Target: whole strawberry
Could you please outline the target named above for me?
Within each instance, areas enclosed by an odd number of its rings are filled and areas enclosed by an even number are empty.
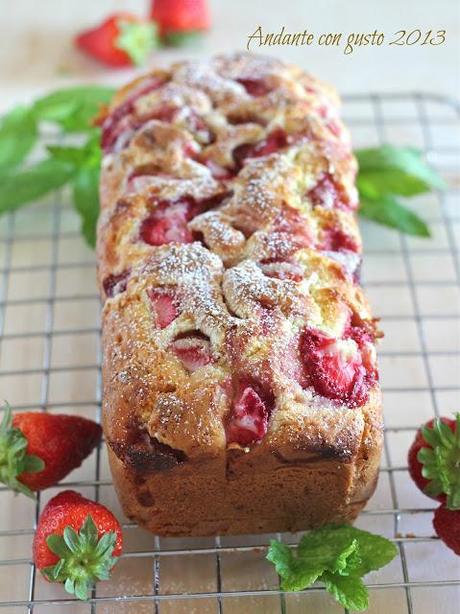
[[[456,413],[456,419],[437,418],[428,422],[418,431],[408,454],[409,473],[416,484],[424,494],[446,504],[447,509],[455,510],[460,509],[460,413]]]
[[[102,428],[95,422],[81,417],[37,412],[25,412],[12,415],[10,407],[6,406],[0,429],[0,481],[15,490],[32,497],[34,491],[39,491],[56,484],[81,464],[99,442],[102,434]]]
[[[109,66],[116,68],[143,64],[152,50],[156,48],[158,44],[155,24],[140,19],[129,13],[116,13],[95,27],[81,32],[75,39],[76,46],[88,55]]]
[[[65,590],[82,600],[87,599],[89,591],[96,581],[109,579],[111,571],[122,551],[122,532],[118,519],[104,506],[85,498],[75,491],[68,490],[62,492],[50,500],[44,509],[39,519],[33,542],[33,557],[34,563],[48,581],[64,583]]]
[[[161,35],[166,36],[170,35],[185,34],[207,30],[210,26],[210,15],[207,0],[152,0],[151,5],[151,18],[159,27]]]
[[[446,545],[450,548],[458,555],[460,555],[460,510],[450,510],[445,505],[441,505],[434,514],[433,525],[437,534]]]

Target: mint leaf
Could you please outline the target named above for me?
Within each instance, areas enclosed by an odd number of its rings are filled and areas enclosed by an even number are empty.
[[[345,570],[347,560],[355,551],[358,545],[356,540],[347,536],[337,535],[328,528],[310,532],[302,537],[297,550],[297,557],[292,553],[288,546],[272,540],[267,556],[267,559],[274,563],[276,569],[282,580],[282,589],[290,591],[297,591],[309,586],[326,570],[333,572]]]
[[[325,571],[320,577],[320,581],[324,582],[326,589],[344,608],[356,611],[365,611],[368,607],[368,591],[366,587],[359,576],[355,575],[351,576],[345,576],[338,574]]]
[[[96,230],[99,211],[99,177],[100,173],[98,167],[85,167],[78,172],[73,182],[73,195],[75,207],[81,218],[81,230],[84,237],[89,246],[94,247],[96,242]]]
[[[384,145],[378,148],[357,149],[354,153],[359,163],[358,189],[370,197],[388,193],[409,196],[426,192],[432,189],[445,189],[445,184],[441,177],[425,162],[420,151],[409,147],[396,147],[389,145]]]
[[[283,590],[290,591],[299,591],[313,584],[325,569],[328,562],[335,563],[329,559],[325,561],[318,557],[312,552],[310,558],[306,557],[304,558],[296,557],[288,546],[272,539],[267,555],[267,559],[273,563],[277,572],[282,579],[281,586]]]
[[[392,194],[386,194],[374,199],[362,195],[360,204],[359,213],[362,216],[389,227],[397,229],[407,234],[416,236],[427,237],[431,236],[429,229],[425,222],[414,213],[405,207]]]
[[[352,575],[365,575],[371,571],[376,570],[386,565],[394,559],[398,551],[396,546],[386,538],[357,528],[352,526],[344,525],[329,529],[334,538],[345,543],[348,540],[354,540],[358,543],[357,551],[360,561],[353,560]]]
[[[327,525],[303,536],[299,544],[296,555],[285,545],[275,540],[271,541],[267,557],[275,566],[276,571],[282,579],[281,586],[283,590],[296,591],[306,588],[317,580],[325,583],[327,590],[346,608],[359,611],[366,609],[368,605],[368,592],[360,577],[389,563],[397,555],[397,548],[386,538],[346,525]]]
[[[1,119],[0,128],[0,173],[11,170],[23,161],[37,141],[38,134],[36,122],[34,116],[27,107],[19,106],[14,109]]]
[[[66,184],[74,174],[75,170],[73,166],[67,163],[52,158],[48,158],[24,170],[14,171],[1,177],[0,202],[0,213],[17,209],[21,205],[34,201],[49,192]]]
[[[86,132],[94,129],[92,122],[94,118],[98,113],[102,105],[109,103],[114,93],[113,88],[103,86],[91,85],[89,86],[79,86],[58,90],[36,101],[33,107],[33,113],[38,120],[58,123],[65,132]]]

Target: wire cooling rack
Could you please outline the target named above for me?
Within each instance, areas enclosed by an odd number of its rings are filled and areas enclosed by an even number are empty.
[[[345,97],[344,116],[353,133],[355,147],[376,145],[384,141],[423,148],[429,161],[444,175],[450,186],[449,191],[418,198],[411,204],[429,223],[434,235],[430,240],[410,238],[368,223],[362,223],[365,248],[364,281],[376,314],[381,315],[386,338],[379,353],[385,399],[386,441],[379,486],[357,525],[390,537],[399,547],[399,557],[386,568],[367,577],[371,600],[370,612],[386,613],[446,614],[456,612],[460,598],[460,561],[434,537],[431,522],[434,503],[416,490],[407,474],[405,455],[418,425],[432,416],[459,410],[460,302],[459,246],[460,242],[459,179],[460,143],[460,106],[456,103],[436,96],[413,93],[397,95],[357,95]],[[0,612],[46,614],[147,614],[232,613],[297,614],[303,612],[333,613],[343,611],[319,585],[299,594],[283,594],[271,565],[264,560],[270,535],[193,539],[164,539],[149,535],[128,522],[124,522],[126,549],[110,581],[99,584],[87,604],[72,600],[60,586],[45,583],[30,560],[31,540],[40,510],[58,488],[43,492],[36,503],[0,488]],[[1,396],[8,398],[16,411],[29,409],[74,413],[100,419],[100,388],[99,305],[95,287],[94,256],[81,242],[76,219],[63,194],[51,200],[0,219],[0,376]],[[97,450],[64,484],[108,505],[122,518],[111,483],[104,450]],[[276,535],[288,543],[297,543],[299,535]]]

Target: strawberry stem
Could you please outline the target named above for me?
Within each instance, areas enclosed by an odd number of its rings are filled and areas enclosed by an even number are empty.
[[[159,44],[156,25],[153,23],[147,23],[131,22],[123,20],[119,20],[117,25],[119,29],[120,33],[115,43],[115,47],[124,51],[128,54],[134,64],[139,66],[143,64],[148,56]]]
[[[46,541],[49,549],[60,558],[55,565],[44,568],[42,572],[50,581],[64,583],[64,587],[67,592],[74,595],[81,600],[87,600],[89,591],[97,580],[109,580],[111,570],[119,558],[112,556],[116,543],[116,533],[113,531],[105,533],[98,540],[98,531],[92,517],[88,514],[78,534],[70,525],[66,527],[62,535],[53,534],[49,535]]]
[[[28,441],[20,429],[14,427],[12,413],[10,405],[6,402],[4,410],[4,415],[0,427],[0,482],[6,485],[13,490],[24,494],[32,498],[36,495],[24,484],[17,477],[24,472],[33,473],[42,471],[45,467],[44,461],[37,456],[27,454]]]
[[[460,510],[460,413],[456,413],[455,431],[437,417],[434,421],[432,428],[424,427],[421,434],[430,447],[424,447],[419,450],[417,458],[422,465],[422,476],[430,481],[424,491],[430,496],[436,497],[442,494],[446,494],[446,507],[451,510]]]

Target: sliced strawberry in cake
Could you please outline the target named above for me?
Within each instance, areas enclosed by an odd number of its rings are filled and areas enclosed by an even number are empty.
[[[341,338],[330,337],[318,330],[306,329],[301,336],[300,345],[300,352],[305,370],[307,385],[312,386],[318,394],[339,401],[352,407],[361,406],[367,401],[370,388],[377,378],[377,372],[375,366],[375,357],[373,353],[373,347],[369,334],[356,327],[349,327]]]
[[[269,93],[271,89],[266,81],[262,79],[250,78],[236,80],[244,87],[248,94],[254,97],[260,97],[265,95]]]
[[[293,245],[293,252],[302,247],[307,247],[312,246],[313,242],[312,234],[308,225],[308,221],[304,216],[303,218],[298,210],[286,204],[284,204],[280,212],[274,221],[273,226],[274,231],[278,233],[286,233],[286,241],[289,241]]]
[[[161,329],[165,328],[175,320],[179,314],[176,303],[174,294],[169,290],[161,288],[156,288],[148,290],[148,295],[153,307],[156,325]]]
[[[134,106],[137,99],[161,87],[166,81],[162,78],[153,76],[148,79],[107,116],[104,121],[102,126],[101,147],[105,152],[109,152],[115,146],[117,141],[124,131],[130,131],[135,122],[131,117],[134,111]]]
[[[188,222],[193,218],[193,205],[189,198],[175,202],[163,201],[158,202],[154,210],[142,223],[140,229],[140,236],[143,241],[149,245],[158,246],[171,243],[189,243],[193,241],[193,237],[192,233],[188,228]]]
[[[315,185],[307,194],[313,206],[320,206],[330,210],[334,209],[349,210],[354,208],[354,207],[342,186],[339,185],[330,173],[323,173]]]
[[[120,293],[126,290],[129,273],[129,270],[126,270],[118,274],[111,274],[106,277],[105,278],[102,283],[105,294],[109,299]]]
[[[188,371],[193,372],[202,367],[208,364],[212,361],[211,345],[209,339],[201,335],[197,334],[193,335],[191,334],[176,339],[170,346],[175,355],[179,358],[183,365]]]
[[[341,251],[346,250],[354,252],[359,252],[359,246],[355,238],[350,234],[346,233],[343,229],[332,226],[323,227],[319,248],[326,251]]]
[[[237,146],[233,151],[233,158],[237,168],[241,168],[246,159],[267,156],[284,148],[289,144],[289,137],[283,129],[277,128],[270,133],[265,139],[256,143],[248,143]]]
[[[269,412],[266,404],[252,386],[248,386],[241,389],[235,400],[231,416],[227,425],[227,443],[235,443],[244,446],[260,441],[266,433],[268,428]]]

